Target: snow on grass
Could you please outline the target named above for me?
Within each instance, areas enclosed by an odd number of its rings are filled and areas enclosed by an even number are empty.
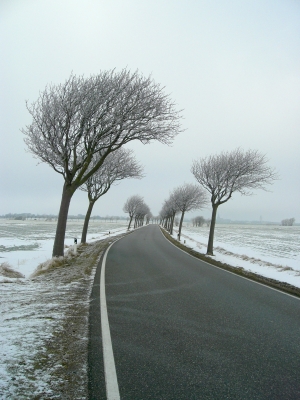
[[[292,285],[300,288],[300,250],[299,252],[300,241],[295,240],[292,257],[290,254],[290,258],[284,257],[281,251],[276,257],[276,250],[273,249],[272,256],[267,254],[268,244],[265,237],[265,243],[254,249],[249,246],[245,246],[245,238],[241,238],[241,232],[239,238],[236,234],[234,244],[230,238],[226,239],[224,234],[221,241],[216,238],[214,244],[214,256],[206,256],[220,262],[225,263],[234,267],[241,268],[259,275]],[[182,230],[182,235],[181,242],[195,251],[202,254],[206,254],[208,236],[208,229],[202,229],[185,226]],[[173,237],[177,238],[178,229],[175,227]],[[232,226],[233,233],[236,227]],[[252,239],[254,243],[256,239]]]
[[[8,263],[4,262],[5,263],[0,264],[0,276],[11,278],[24,278],[25,276],[19,272],[14,270]]]
[[[79,238],[83,222],[68,222],[66,241],[66,257],[59,259],[51,259],[51,255],[55,230],[55,222],[29,221],[20,222],[12,221],[0,221],[0,346],[1,350],[0,365],[0,398],[4,400],[30,398],[56,399],[69,398],[76,399],[87,398],[87,350],[89,298],[97,261],[111,236],[126,233],[126,223],[105,224],[92,221],[88,238],[89,245],[78,246],[77,257],[73,252],[74,237]],[[300,287],[299,231],[279,229],[276,233],[263,227],[256,238],[250,228],[240,229],[233,227],[218,229],[222,234],[216,234],[214,259],[238,267],[281,281]],[[184,226],[182,238],[190,248],[205,254],[208,235],[208,228],[201,229]],[[287,232],[294,232],[294,237],[288,236]],[[269,240],[270,246],[264,245]]]
[[[68,249],[68,255],[60,260],[52,259],[42,264],[37,272],[33,274],[31,279],[27,278],[15,277],[13,269],[6,265],[2,267],[2,282],[0,278],[0,346],[1,350],[0,365],[0,399],[27,399],[31,398],[54,399],[70,398],[75,399],[83,399],[88,397],[87,388],[87,358],[89,302],[91,289],[97,264],[105,247],[118,229],[114,229],[109,236],[102,234],[106,239],[78,247],[77,256],[72,251],[72,247]],[[10,277],[3,276],[8,271]]]

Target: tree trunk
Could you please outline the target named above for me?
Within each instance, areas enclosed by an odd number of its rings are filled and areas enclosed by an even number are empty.
[[[52,257],[64,256],[64,243],[66,227],[69,207],[71,199],[74,193],[74,189],[69,186],[64,184],[62,195],[60,208],[58,218],[55,238]]]
[[[166,225],[165,223],[166,227],[166,230],[169,231],[169,217],[167,217],[166,220]]]
[[[213,255],[213,246],[214,232],[216,220],[218,205],[213,205],[212,208],[212,215],[210,227],[209,239],[208,243],[207,252],[208,255]]]
[[[181,232],[183,221],[184,216],[185,212],[183,210],[181,217],[179,225],[178,238],[178,239],[180,242]]]
[[[173,235],[173,230],[174,224],[175,214],[177,213],[173,213],[171,217],[171,223],[170,230],[170,234]]]
[[[130,219],[129,224],[127,230],[131,229],[130,228],[133,217],[134,216],[130,216]]]
[[[86,243],[86,237],[88,229],[89,222],[93,207],[95,203],[95,201],[90,201],[89,204],[88,209],[86,214],[84,223],[82,232],[81,243]]]

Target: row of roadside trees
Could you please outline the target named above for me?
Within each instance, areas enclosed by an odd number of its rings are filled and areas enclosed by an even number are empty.
[[[206,194],[202,188],[197,185],[189,184],[185,184],[171,191],[169,198],[165,200],[161,212],[160,210],[161,224],[173,235],[173,230],[176,213],[180,213],[180,219],[178,231],[178,239],[180,240],[183,221],[185,214],[190,211],[203,208],[207,203],[207,199]]]
[[[145,144],[154,141],[170,144],[178,133],[182,131],[180,124],[181,115],[161,86],[157,84],[150,78],[146,78],[137,72],[132,73],[126,69],[118,73],[112,69],[87,78],[71,75],[64,84],[48,86],[31,105],[27,104],[27,108],[32,117],[32,122],[22,130],[29,150],[36,157],[47,164],[63,177],[63,187],[52,256],[62,256],[64,251],[64,241],[69,208],[72,197],[78,188],[87,192],[89,201],[81,239],[85,243],[89,220],[95,202],[108,191],[113,183],[124,178],[142,178],[142,168],[135,159],[131,151],[123,147],[135,139]],[[161,223],[172,233],[175,215],[180,212],[179,239],[181,234],[183,218],[186,212],[205,207],[210,200],[212,207],[212,213],[207,253],[213,255],[213,237],[218,207],[229,200],[235,191],[245,196],[251,194],[253,189],[263,188],[277,178],[275,171],[267,165],[266,156],[255,150],[244,151],[237,149],[231,152],[214,155],[194,161],[191,170],[198,184],[185,184],[173,190],[165,201],[160,214]],[[129,229],[134,218],[134,227],[140,226],[152,218],[149,207],[140,199],[132,212],[130,200],[124,207],[130,218]],[[137,200],[138,196],[132,196]]]
[[[164,203],[160,215],[163,226],[172,234],[175,215],[178,213],[181,215],[178,232],[178,238],[180,241],[183,219],[185,212],[205,207],[210,200],[212,208],[212,215],[211,219],[207,250],[207,254],[213,255],[213,243],[217,212],[219,206],[230,200],[235,192],[245,195],[251,195],[255,189],[261,189],[266,190],[266,186],[278,177],[275,170],[268,166],[268,161],[265,155],[256,150],[243,151],[242,149],[238,148],[230,152],[223,152],[217,155],[213,155],[193,162],[191,171],[199,185],[185,184],[175,189],[171,192],[169,197]]]
[[[149,207],[144,201],[143,197],[142,197],[138,195],[134,195],[127,199],[127,200],[124,205],[123,210],[123,211],[129,215],[129,219],[128,230],[130,230],[132,222],[134,221],[134,228],[136,228],[144,225],[144,220],[148,225],[151,218],[152,220],[152,214]]]

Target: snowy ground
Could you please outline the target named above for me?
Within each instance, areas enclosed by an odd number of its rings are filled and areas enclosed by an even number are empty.
[[[16,252],[15,259],[24,257],[24,263],[15,264],[18,270],[25,274],[25,278],[13,278],[9,276],[0,276],[0,399],[87,399],[87,357],[89,296],[97,264],[105,245],[111,241],[111,237],[125,232],[126,228],[122,226],[116,227],[111,225],[109,230],[95,234],[90,234],[90,244],[84,247],[79,246],[77,256],[70,255],[60,267],[50,269],[45,273],[29,278],[39,263],[45,261],[45,254],[51,254],[53,240],[44,238],[36,249],[29,249],[28,243],[23,240],[20,244],[15,240],[16,246],[27,246],[26,251],[22,247]],[[10,256],[10,263],[14,263],[14,258]]]
[[[34,220],[19,221],[11,220],[0,220],[0,264],[4,262],[8,263],[13,269],[21,273],[27,278],[30,276],[39,264],[51,258],[52,250],[56,227],[56,221]],[[115,222],[109,222],[95,221],[91,220],[89,226],[87,237],[87,242],[92,242],[97,240],[101,240],[110,236],[126,231],[127,221]],[[77,238],[79,244],[83,224],[83,220],[76,221],[72,220],[68,220],[65,242],[66,247],[74,245],[74,238]]]
[[[104,225],[93,221],[88,238],[89,246],[78,247],[78,257],[70,256],[62,266],[50,269],[45,273],[29,278],[39,263],[50,258],[53,242],[55,223],[35,222],[0,221],[0,263],[7,262],[25,278],[14,278],[0,275],[0,399],[87,399],[87,352],[89,297],[96,266],[105,245],[110,242],[112,236],[126,233],[126,222]],[[300,287],[300,255],[299,226],[289,230],[278,228],[225,227],[217,226],[216,233],[214,259],[281,281]],[[209,228],[194,228],[186,224],[183,229],[182,242],[196,251],[205,253]],[[69,222],[67,230],[66,244],[72,246],[75,237],[80,237],[82,222]]]
[[[234,267],[241,267],[248,271],[295,286],[300,288],[300,227],[278,227],[271,226],[267,227],[245,226],[228,226],[217,225],[215,235],[213,259],[230,265]],[[196,228],[188,225],[183,227],[182,232],[182,240],[187,246],[200,253],[205,254],[206,252],[208,237],[208,227]],[[177,239],[178,228],[175,227],[173,237]]]

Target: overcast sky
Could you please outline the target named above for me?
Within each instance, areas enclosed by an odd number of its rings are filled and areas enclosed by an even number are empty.
[[[95,204],[93,215],[123,215],[123,204],[130,195],[137,194],[142,195],[154,215],[158,214],[170,191],[185,182],[197,183],[190,171],[192,160],[240,147],[244,149],[257,149],[266,154],[270,165],[276,168],[281,178],[270,187],[270,192],[258,191],[251,197],[236,196],[218,209],[222,218],[272,221],[293,217],[300,223],[300,111],[300,2],[296,0],[149,0],[0,0],[1,75],[0,108],[1,159],[0,188],[0,214],[28,212],[58,214],[63,183],[62,177],[45,164],[39,164],[26,149],[20,129],[32,121],[25,107],[25,100],[34,101],[47,84],[64,82],[71,73],[88,76],[103,70],[128,68],[133,71],[138,70],[146,76],[151,74],[154,80],[164,86],[179,109],[183,109],[183,126],[185,131],[178,136],[171,147],[155,143],[145,146],[136,142],[129,146],[135,150],[136,157],[144,166],[145,178],[141,180],[125,180],[113,188]],[[78,191],[73,197],[70,209],[71,214],[85,214],[88,205],[86,193]],[[210,217],[210,208],[190,214]]]

